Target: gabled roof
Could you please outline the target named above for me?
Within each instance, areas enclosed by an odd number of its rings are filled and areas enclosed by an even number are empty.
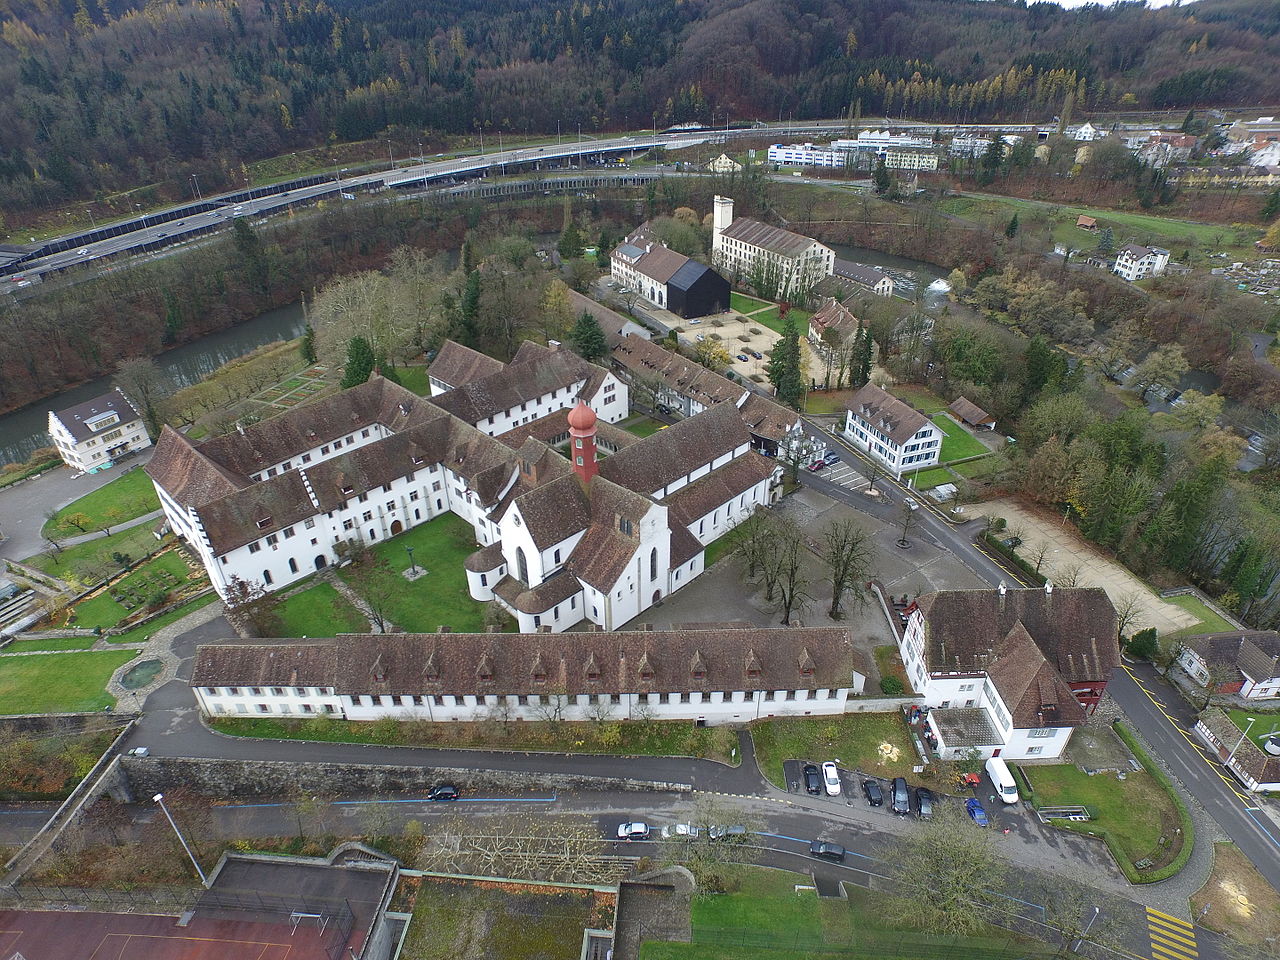
[[[171,498],[184,507],[197,507],[214,499],[230,495],[250,482],[247,477],[239,476],[223,468],[206,456],[185,436],[165,424],[162,428],[152,457],[143,470],[168,493]]]
[[[140,419],[140,415],[125,395],[118,387],[107,393],[62,410],[54,412],[54,415],[78,443],[87,439],[108,428],[106,425],[91,430],[87,423],[111,413],[118,415],[118,421],[109,427],[116,427],[135,422]]]
[[[683,420],[646,438],[643,442],[619,451],[600,463],[600,475],[626,488],[652,495],[701,466],[732,452],[737,447],[751,441],[736,405],[729,403],[710,408],[697,416]]]
[[[867,383],[854,394],[848,405],[854,415],[887,436],[896,444],[902,445],[931,421],[921,413],[872,383]]]
[[[961,395],[949,405],[948,409],[962,421],[972,425],[984,425],[990,423],[994,423],[994,419],[984,410]]]
[[[1280,674],[1277,661],[1280,656],[1280,633],[1273,631],[1238,630],[1234,631],[1189,636],[1183,639],[1182,643],[1197,654],[1210,666],[1221,666],[1234,667],[1254,682],[1262,682]]]
[[[612,361],[635,377],[660,380],[670,391],[689,397],[705,407],[727,401],[738,403],[747,392],[744,388],[694,362],[647,339],[633,334],[629,334],[617,343],[611,353]]]
[[[1128,257],[1135,260],[1140,260],[1145,257],[1154,254],[1154,250],[1137,244],[1130,243],[1123,246],[1118,252],[1117,257]]]
[[[1008,634],[994,645],[986,671],[999,692],[1013,718],[1014,726],[1022,729],[1046,726],[1079,725],[1087,718],[1084,709],[1060,674],[1048,661],[1020,620],[1013,626]]]
[[[832,329],[845,336],[855,334],[859,326],[859,321],[847,307],[834,297],[827,297],[818,310],[810,317],[810,325],[819,332],[820,337],[827,329]]]
[[[430,377],[455,388],[469,382],[501,372],[505,366],[502,362],[452,340],[446,340],[431,363],[428,372]]]
[[[580,392],[597,368],[566,350],[545,350],[534,363],[526,341],[509,364],[499,372],[472,380],[431,400],[439,407],[469,423],[475,425],[524,403],[535,401],[540,397],[567,388],[575,388]]]
[[[776,462],[752,451],[675,492],[665,500],[672,523],[690,527],[700,519],[719,507],[731,502],[748,490],[771,477],[780,468]]]
[[[886,279],[891,280],[888,274],[875,267],[848,261],[838,260],[835,265],[835,274],[847,278],[865,286],[873,288]]]
[[[764,249],[785,257],[793,257],[804,253],[817,242],[812,238],[746,218],[738,218],[722,231],[722,236]]]
[[[655,244],[635,263],[635,269],[639,272],[664,285],[683,267],[689,262],[689,258],[664,246]]]
[[[752,435],[778,442],[784,440],[800,423],[800,414],[754,392],[749,394],[739,408],[740,416]]]
[[[191,686],[241,685],[246,686],[332,686],[337,675],[339,648],[335,642],[311,643],[294,641],[277,644],[229,644],[205,645],[198,647],[190,682]]]

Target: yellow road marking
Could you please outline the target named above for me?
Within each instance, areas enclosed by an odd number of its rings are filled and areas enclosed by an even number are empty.
[[[1157,954],[1161,954],[1173,960],[1191,960],[1199,955],[1192,951],[1190,955],[1165,948],[1154,942],[1151,945],[1153,960],[1162,960]]]
[[[1157,935],[1161,936],[1166,940],[1177,945],[1184,945],[1195,948],[1196,944],[1194,933],[1183,928],[1171,928],[1167,925],[1159,926],[1152,922],[1154,918],[1149,918],[1148,926],[1153,936]]]
[[[1190,922],[1162,912],[1153,908],[1148,907],[1146,909],[1150,919],[1159,919],[1183,928],[1187,930],[1193,930],[1193,926]]]

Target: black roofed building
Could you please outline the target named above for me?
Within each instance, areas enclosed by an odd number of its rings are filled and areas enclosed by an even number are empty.
[[[728,311],[730,303],[730,286],[728,281],[709,266],[693,260],[689,260],[667,281],[668,310],[682,317],[690,319]]]
[[[115,460],[127,453],[132,453],[150,446],[151,440],[140,414],[120,389],[115,387],[111,392],[63,410],[49,412],[49,432],[60,455],[66,464],[74,469],[91,473],[111,466]]]
[[[346,635],[325,642],[231,643],[199,646],[190,682],[201,710],[208,716],[246,714],[302,717],[326,713],[354,720],[375,720],[382,717],[436,721],[474,721],[492,717],[497,709],[513,719],[616,720],[645,717],[692,720],[709,724],[740,723],[764,717],[842,714],[850,697],[862,694],[868,668],[845,627],[767,628],[707,624],[679,630],[582,631],[554,634],[436,634]]]
[[[633,290],[652,303],[688,319],[724,312],[729,309],[730,283],[710,267],[668,248],[654,238],[646,223],[616,247],[611,254],[611,274],[615,282]]]

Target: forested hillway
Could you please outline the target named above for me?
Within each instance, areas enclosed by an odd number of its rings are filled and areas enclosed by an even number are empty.
[[[0,0],[0,208],[15,226],[37,210],[92,203],[100,215],[245,183],[247,162],[322,146],[317,165],[344,143],[363,141],[388,155],[483,133],[617,130],[691,121],[886,115],[923,120],[1013,122],[1124,109],[1248,105],[1280,99],[1280,7],[1269,0],[1203,0],[1193,6],[1149,10],[1134,4],[1073,10],[992,0],[704,0],[694,3],[671,0],[460,0],[426,5],[408,0],[217,0],[192,6],[156,0]]]

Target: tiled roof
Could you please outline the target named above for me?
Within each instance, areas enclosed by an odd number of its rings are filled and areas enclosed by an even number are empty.
[[[769,478],[780,467],[776,462],[750,450],[744,455],[677,491],[666,499],[671,521],[689,527],[717,508],[734,500],[757,484]]]
[[[1149,255],[1153,255],[1154,250],[1137,244],[1127,244],[1118,251],[1118,257],[1123,257],[1127,255],[1130,259],[1139,260]]]
[[[549,445],[554,445],[567,441],[569,437],[568,415],[570,409],[562,409],[529,423],[514,428],[506,433],[498,435],[498,440],[517,449],[527,438],[532,437]],[[595,427],[597,444],[616,450],[633,444],[641,439],[629,431],[598,419]]]
[[[314,516],[318,512],[309,497],[302,476],[296,471],[288,471],[261,483],[256,483],[228,495],[210,501],[199,507],[198,512],[211,546],[216,554],[221,554]]]
[[[896,444],[902,445],[931,421],[921,413],[872,383],[867,383],[860,388],[849,401],[848,405],[854,415],[886,435]]]
[[[614,526],[598,523],[591,526],[575,547],[566,566],[574,576],[603,592],[611,590],[636,554],[640,547],[639,539],[621,534]]]
[[[1182,640],[1183,644],[1194,651],[1210,666],[1234,666],[1256,683],[1277,676],[1277,659],[1280,655],[1280,632],[1239,630],[1219,633],[1188,636]]]
[[[689,262],[690,258],[666,247],[656,244],[639,259],[635,265],[637,271],[661,284],[665,284],[683,267]]]
[[[90,430],[85,421],[113,412],[119,416],[118,422],[111,424],[110,428],[116,428],[139,421],[140,416],[123,392],[117,388],[107,393],[54,413],[57,418],[77,442],[81,442],[109,428],[103,426],[97,430]]]
[[[848,688],[857,669],[849,630],[836,627],[808,627],[663,631],[567,632],[556,634],[406,634],[344,635],[327,644],[211,645],[199,647],[192,685],[202,686],[288,683],[276,664],[297,662],[316,665],[306,685],[334,686],[338,695],[580,694]],[[478,670],[483,662],[487,679]]]
[[[619,451],[600,463],[600,475],[629,489],[652,495],[699,467],[731,452],[737,447],[751,441],[736,407],[732,404],[722,404],[653,434],[643,442]]]
[[[219,466],[203,454],[190,440],[165,424],[155,445],[155,452],[143,470],[177,502],[185,507],[197,507],[214,499],[230,495],[250,482],[247,478],[235,475]]]
[[[477,573],[495,570],[505,562],[501,541],[499,541],[480,549],[469,555],[464,562],[464,568],[468,571]]]
[[[949,405],[948,409],[961,420],[972,425],[982,425],[995,422],[993,418],[984,410],[961,395]]]
[[[746,392],[744,388],[694,362],[647,339],[629,333],[612,351],[612,361],[635,377],[659,380],[674,392],[691,398],[705,407],[726,401],[737,403]]]
[[[683,525],[678,522],[670,525],[670,565],[673,570],[690,561],[705,549],[699,540]]]
[[[589,382],[598,369],[567,350],[546,351],[533,362],[535,355],[526,340],[511,362],[500,372],[473,380],[432,399],[439,407],[473,425],[525,403],[535,401],[542,396]],[[574,396],[590,399],[590,393],[580,389],[574,391]]]
[[[505,365],[497,360],[454,341],[446,340],[439,350],[428,371],[430,377],[455,388],[471,381],[501,372]]]
[[[1202,712],[1200,719],[1227,751],[1235,750],[1231,762],[1247,773],[1258,783],[1280,783],[1280,758],[1272,757],[1262,751],[1252,738],[1241,738],[1242,730],[1235,725],[1223,710],[1216,708]]]
[[[993,647],[993,658],[988,664],[986,670],[1013,718],[1014,727],[1022,729],[1050,726],[1071,726],[1083,723],[1086,718],[1084,709],[1059,673],[1051,666],[1022,623],[1017,622],[1003,640]]]
[[[576,317],[584,312],[589,313],[596,319],[605,335],[608,345],[612,348],[622,339],[624,329],[630,321],[619,313],[576,291],[570,289],[569,294],[571,309]]]
[[[859,326],[858,320],[846,306],[834,297],[828,297],[810,319],[810,325],[821,333],[829,329],[833,329],[845,336],[855,334]]]
[[[848,261],[838,260],[835,265],[835,274],[854,281],[864,286],[873,288],[878,284],[886,279],[890,279],[888,275],[875,267]]]
[[[796,256],[808,250],[816,241],[810,238],[748,218],[737,218],[721,232],[723,236],[788,257]]]
[[[916,602],[925,620],[925,659],[931,671],[984,672],[1019,623],[1067,682],[1107,681],[1119,661],[1115,610],[1103,589],[1095,587],[1056,587],[1049,593],[1042,589],[1008,589],[1003,597],[995,589],[945,590],[923,595]]]
[[[782,441],[799,425],[800,417],[798,413],[755,393],[750,393],[739,409],[740,416],[750,432],[756,436],[776,441]]]

